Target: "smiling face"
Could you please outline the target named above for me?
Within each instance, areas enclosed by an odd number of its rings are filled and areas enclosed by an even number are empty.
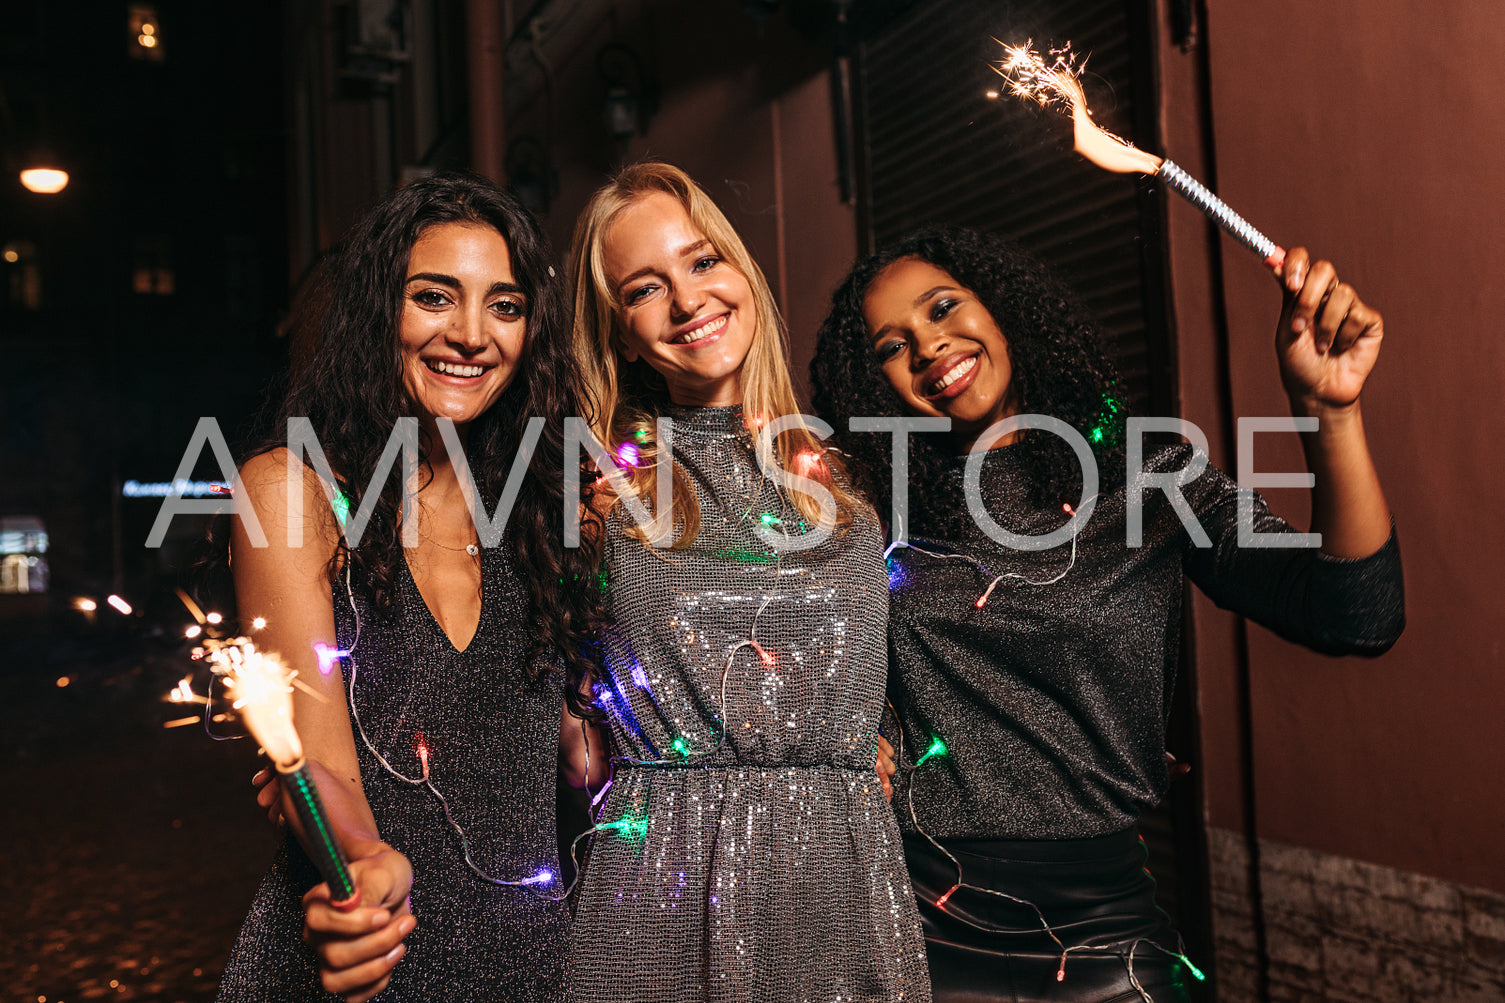
[[[905,258],[888,265],[872,280],[861,305],[871,344],[884,375],[909,412],[916,415],[951,417],[953,436],[968,445],[993,423],[1018,411],[1012,388],[1012,368],[1005,336],[979,297],[941,268],[917,258]]]
[[[704,406],[728,406],[742,401],[741,374],[758,327],[756,302],[748,280],[722,256],[677,199],[663,192],[644,194],[620,212],[605,233],[601,244],[602,260],[616,309],[620,348],[627,361],[643,360],[664,378],[674,403]]]
[[[479,417],[494,404],[512,380],[525,343],[528,300],[514,276],[508,243],[490,226],[465,223],[444,223],[429,227],[421,233],[410,251],[398,329],[404,385],[426,419],[449,418],[461,426]]]

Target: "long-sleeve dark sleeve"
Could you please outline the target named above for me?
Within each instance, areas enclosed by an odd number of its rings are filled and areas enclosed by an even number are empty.
[[[1400,554],[1394,530],[1381,548],[1366,557],[1353,559],[1334,557],[1315,548],[1256,548],[1238,545],[1238,486],[1227,474],[1210,466],[1187,490],[1188,498],[1213,546],[1201,548],[1188,541],[1182,556],[1186,574],[1219,606],[1246,616],[1288,640],[1329,655],[1378,655],[1390,649],[1405,628],[1404,593]],[[1253,526],[1256,533],[1295,533],[1291,526],[1270,511],[1262,496],[1253,494]]]

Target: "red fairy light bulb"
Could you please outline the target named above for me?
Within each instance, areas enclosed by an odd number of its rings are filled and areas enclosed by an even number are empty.
[[[425,738],[421,732],[415,734],[415,746],[416,752],[420,760],[422,768],[422,775],[425,780],[429,778],[429,766],[430,750]]]
[[[820,453],[813,449],[806,447],[797,452],[793,460],[793,472],[800,476],[816,480],[828,480],[829,476],[824,460]]]
[[[961,885],[958,884],[953,886],[937,899],[936,906],[939,908],[944,909],[946,903],[954,893]]]

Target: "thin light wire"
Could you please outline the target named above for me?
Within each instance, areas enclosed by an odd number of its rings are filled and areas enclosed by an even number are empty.
[[[893,716],[900,733],[897,754],[899,766],[909,772],[906,796],[908,811],[915,830],[948,859],[957,870],[956,882],[934,902],[935,906],[945,912],[945,904],[956,891],[963,889],[1004,899],[1026,907],[1033,911],[1043,931],[1061,950],[1057,981],[1064,981],[1067,958],[1071,953],[1089,951],[1118,952],[1125,964],[1130,982],[1146,1003],[1155,1002],[1142,985],[1133,971],[1133,957],[1139,945],[1146,944],[1196,970],[1185,954],[1184,941],[1177,932],[1178,950],[1173,951],[1148,938],[1138,938],[1129,943],[1127,958],[1122,953],[1123,943],[1065,945],[1047,921],[1042,910],[1033,902],[1000,890],[972,884],[966,881],[960,861],[926,831],[919,821],[913,799],[918,761],[912,766],[904,766],[904,728],[896,710]],[[1036,580],[1017,572],[1007,572],[993,577],[987,588],[973,605],[982,609],[999,583],[1010,578],[1035,586],[1054,585],[1065,578],[1076,563],[1078,531],[1073,531],[1070,558],[1065,568],[1049,579]],[[898,546],[913,550],[936,559],[961,560],[974,566],[986,576],[991,573],[982,563],[965,553],[944,553],[930,550],[904,541],[901,522],[899,535],[884,552],[885,561]],[[976,929],[996,934],[1030,934],[1033,930],[1013,929],[977,922],[963,915],[947,912],[948,916]],[[1075,510],[1068,504],[1062,508],[1075,518]]]
[[[370,739],[361,720],[356,699],[358,664],[355,656],[362,634],[362,620],[354,597],[351,575],[351,562],[347,561],[345,571],[345,582],[347,597],[355,624],[355,634],[349,649],[330,655],[336,659],[342,657],[348,659],[350,670],[347,700],[353,722],[362,741],[384,769],[401,781],[412,786],[423,786],[437,798],[451,827],[459,838],[464,862],[470,870],[483,880],[496,886],[537,888],[553,882],[558,877],[551,868],[541,868],[532,877],[521,879],[505,879],[494,876],[477,865],[472,858],[469,841],[462,826],[455,820],[446,797],[433,783],[430,777],[426,754],[420,756],[422,773],[416,777],[410,777],[393,767]]]

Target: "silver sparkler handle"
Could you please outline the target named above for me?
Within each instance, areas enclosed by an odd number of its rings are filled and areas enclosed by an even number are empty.
[[[1267,262],[1276,267],[1283,261],[1284,253],[1282,248],[1248,223],[1225,202],[1170,160],[1165,159],[1156,174],[1173,190],[1188,200],[1239,242],[1262,256]]]

